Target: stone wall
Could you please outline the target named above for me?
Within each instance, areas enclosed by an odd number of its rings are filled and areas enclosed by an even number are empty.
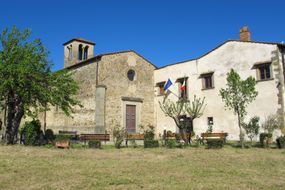
[[[155,67],[143,58],[137,54],[131,51],[123,53],[113,54],[103,56],[99,64],[99,85],[104,85],[107,87],[106,92],[106,108],[105,123],[107,131],[108,130],[117,124],[125,127],[125,106],[128,101],[137,105],[137,129],[139,124],[145,125],[149,124],[154,125],[154,93],[153,88],[154,80],[154,71]],[[127,76],[127,72],[131,69],[135,71],[135,76],[133,81],[130,81]]]
[[[96,118],[102,118],[103,113],[104,111],[105,125],[105,129],[110,133],[110,128],[117,124],[125,126],[124,121],[125,105],[127,101],[131,100],[131,104],[139,100],[136,104],[138,109],[137,116],[137,128],[140,124],[145,125],[149,124],[154,125],[154,96],[153,87],[154,71],[155,67],[139,55],[131,51],[103,55],[98,61],[98,86],[105,86],[106,88],[105,97],[100,97],[100,101],[97,100],[97,105],[100,105],[96,113],[96,68],[97,66],[96,59],[92,59],[92,62],[80,65],[71,69],[71,72],[75,72],[74,77],[78,84],[80,89],[76,98],[80,101],[83,106],[82,108],[78,107],[74,108],[75,113],[70,117],[65,116],[63,112],[53,107],[51,111],[47,112],[47,129],[50,128],[56,132],[59,130],[70,130],[77,131],[80,133],[101,133],[104,131],[102,127],[102,121],[96,125]],[[135,77],[134,81],[130,81],[127,76],[127,72],[132,68],[135,72]],[[102,102],[105,99],[105,108]],[[97,93],[102,94],[97,89]],[[43,117],[41,116],[42,124],[43,122]]]
[[[47,129],[50,128],[56,132],[59,130],[72,130],[77,131],[83,133],[95,133],[95,99],[96,77],[96,62],[92,62],[78,67],[70,70],[72,72],[74,72],[74,77],[77,82],[79,86],[79,91],[76,97],[81,103],[83,107],[76,106],[72,115],[72,117],[68,117],[64,115],[65,114],[54,106],[51,111],[47,112]]]

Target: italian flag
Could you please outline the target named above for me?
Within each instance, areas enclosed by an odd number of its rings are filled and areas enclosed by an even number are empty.
[[[180,88],[181,91],[185,91],[186,89],[186,83],[185,85],[186,81],[185,78],[183,82],[183,83]]]

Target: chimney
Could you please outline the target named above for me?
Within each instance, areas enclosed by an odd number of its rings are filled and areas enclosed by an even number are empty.
[[[245,26],[241,28],[240,31],[240,40],[243,41],[250,41],[250,32],[248,27],[246,26]]]

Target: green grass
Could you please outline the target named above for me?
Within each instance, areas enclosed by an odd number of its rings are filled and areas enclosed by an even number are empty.
[[[168,149],[164,148],[144,149],[141,147],[135,148],[123,148],[118,150],[109,146],[105,147],[101,150],[80,148],[66,150],[47,147],[0,146],[0,189],[27,189],[31,190],[36,189],[244,189],[285,189],[285,150],[253,148],[242,150],[238,148],[233,148],[228,145],[224,148],[219,150],[208,150],[203,147],[178,149]]]

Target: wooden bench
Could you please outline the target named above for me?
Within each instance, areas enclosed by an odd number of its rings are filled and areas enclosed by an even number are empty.
[[[103,141],[106,143],[106,141],[110,141],[110,134],[80,134],[79,140],[80,139],[82,142],[83,140],[86,145],[86,141],[96,140]]]
[[[213,139],[223,139],[225,142],[226,140],[227,135],[228,137],[228,133],[202,133],[201,135],[203,142],[204,140]]]
[[[128,147],[128,141],[131,140],[144,140],[144,134],[135,133],[133,134],[127,134],[126,137],[126,147]]]

